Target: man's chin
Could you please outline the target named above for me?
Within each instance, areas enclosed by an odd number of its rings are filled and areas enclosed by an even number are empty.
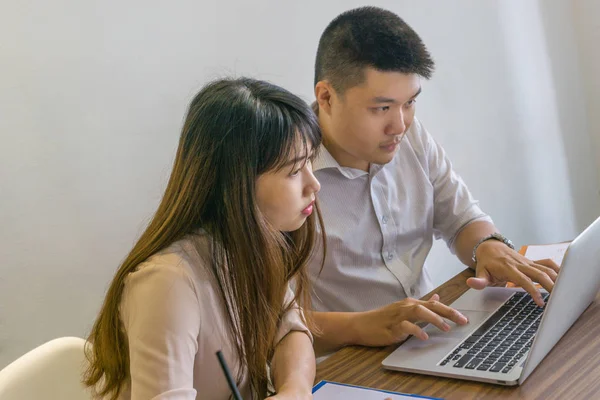
[[[379,154],[370,162],[377,164],[384,165],[392,161],[396,153],[396,152],[393,153]]]

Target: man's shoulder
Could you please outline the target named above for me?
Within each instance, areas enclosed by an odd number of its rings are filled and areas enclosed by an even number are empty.
[[[405,138],[413,149],[416,151],[422,152],[426,150],[429,144],[430,139],[430,135],[419,120],[415,117],[413,121],[408,129],[405,134]]]
[[[418,119],[415,118],[405,133],[399,154],[395,158],[396,162],[405,161],[412,159],[418,162],[423,167],[427,165],[428,155],[430,147],[430,138],[429,134]]]

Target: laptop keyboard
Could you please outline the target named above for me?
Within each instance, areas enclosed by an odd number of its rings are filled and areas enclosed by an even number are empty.
[[[467,338],[447,356],[437,364],[442,366],[449,365],[458,368],[473,370],[508,373],[514,366],[522,360],[531,346],[543,314],[544,307],[538,307],[529,294],[522,292],[517,292],[506,301],[503,306],[488,319],[472,334]],[[543,292],[542,296],[545,302],[548,298],[549,294]]]

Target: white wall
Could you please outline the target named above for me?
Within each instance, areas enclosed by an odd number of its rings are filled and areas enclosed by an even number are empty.
[[[587,111],[589,118],[589,130],[597,167],[600,169],[600,51],[600,2],[596,0],[575,0],[572,5],[578,48],[579,59],[581,64],[581,70],[585,83],[585,91],[587,102]]]
[[[36,345],[54,337],[66,335],[84,336],[90,327],[111,276],[156,207],[168,176],[187,102],[206,80],[228,74],[246,74],[273,81],[312,101],[312,71],[318,38],[327,23],[341,11],[364,4],[360,1],[248,2],[187,1],[167,2],[131,0],[117,2],[31,1],[3,2],[0,23],[0,367]],[[598,169],[593,166],[583,90],[589,82],[580,78],[575,36],[570,18],[556,18],[570,9],[563,2],[458,0],[454,2],[391,0],[370,2],[398,12],[421,34],[437,61],[437,72],[418,101],[418,114],[427,128],[441,141],[472,190],[503,231],[520,243],[567,240],[600,213]],[[431,258],[439,283],[462,268],[440,245],[435,247]],[[579,43],[588,37],[579,31]]]

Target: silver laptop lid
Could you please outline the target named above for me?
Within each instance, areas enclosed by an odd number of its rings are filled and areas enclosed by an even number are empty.
[[[523,368],[519,383],[521,384],[531,373],[595,298],[600,288],[600,218],[598,218],[573,241],[568,248],[562,263],[560,272],[547,305],[534,341]]]

